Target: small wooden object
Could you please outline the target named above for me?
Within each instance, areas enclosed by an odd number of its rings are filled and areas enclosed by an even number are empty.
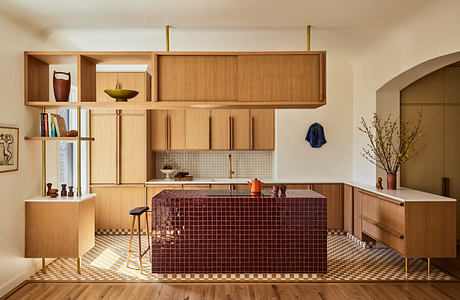
[[[282,184],[283,185],[280,185],[281,196],[285,196],[286,194],[286,185]]]
[[[279,186],[277,185],[273,185],[273,187],[272,191],[273,195],[278,196],[279,192]]]
[[[65,184],[61,184],[61,196],[63,197],[67,196],[67,187],[66,189],[67,185]]]
[[[68,197],[74,197],[74,195],[73,186],[69,186]]]
[[[380,177],[378,177],[376,184],[376,189],[378,190],[382,190],[383,188],[382,182],[382,178]]]
[[[52,186],[52,183],[47,183],[47,190],[48,188],[47,193],[46,195],[49,196],[50,195],[50,191]]]
[[[51,198],[55,198],[57,197],[59,193],[58,189],[50,189],[49,191],[49,195]]]
[[[187,176],[185,177],[174,177],[174,181],[193,181],[193,176]]]

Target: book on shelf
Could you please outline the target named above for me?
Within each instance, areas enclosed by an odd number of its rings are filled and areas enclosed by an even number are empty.
[[[65,122],[64,118],[59,115],[55,114],[47,113],[40,113],[40,132],[42,137],[65,137],[67,131]]]

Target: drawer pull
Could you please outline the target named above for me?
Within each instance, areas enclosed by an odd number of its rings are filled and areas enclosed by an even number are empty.
[[[388,227],[369,218],[362,215],[360,217],[361,219],[370,223],[391,234],[401,239],[404,239],[404,235]]]
[[[359,192],[365,195],[373,197],[390,203],[401,206],[404,206],[404,202],[396,201],[398,200],[393,200],[388,198],[382,197],[376,194],[373,194],[373,193],[361,190],[359,190]]]

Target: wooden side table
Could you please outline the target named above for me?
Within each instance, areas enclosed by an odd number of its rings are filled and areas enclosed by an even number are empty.
[[[25,258],[42,258],[42,269],[46,274],[45,258],[77,258],[77,273],[81,274],[81,256],[95,245],[95,194],[86,194],[79,197],[60,197],[56,198],[44,197],[38,197],[31,199],[25,201]]]

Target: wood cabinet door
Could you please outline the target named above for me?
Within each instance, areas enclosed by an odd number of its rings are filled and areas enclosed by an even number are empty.
[[[192,110],[185,110],[185,139],[186,143],[185,148],[188,150],[210,150],[210,111],[206,109],[199,110],[196,109]]]
[[[120,89],[128,89],[137,91],[140,93],[136,97],[129,99],[129,102],[143,102],[147,101],[147,87],[146,72],[119,72],[117,79],[118,84]]]
[[[285,54],[267,55],[238,55],[238,101],[245,101],[323,101],[324,97],[324,77],[323,58],[321,54],[299,55],[289,55]]]
[[[117,79],[118,73],[114,72],[97,72],[96,75],[96,101],[99,102],[112,102],[115,100],[114,99],[107,95],[104,91],[104,90],[109,89],[116,89],[117,87]]]
[[[327,197],[327,229],[343,229],[343,211],[342,184],[314,184],[312,187],[314,191],[326,197]]]
[[[362,234],[361,209],[361,196],[360,189],[356,188],[353,188],[353,235],[362,240]]]
[[[103,187],[101,186],[91,187],[91,192],[96,194],[96,229],[127,230],[131,230],[132,216],[128,215],[130,210],[136,207],[145,206],[145,190],[144,186],[128,186],[130,187],[113,186]],[[143,229],[145,225],[144,219],[141,219],[141,225]]]
[[[274,125],[274,109],[251,109],[251,148],[254,150],[274,150],[274,134],[275,130]]]
[[[420,139],[418,145],[419,149],[425,145],[425,149],[402,165],[401,170],[401,186],[440,195],[442,191],[443,164],[443,135],[448,133],[443,133],[443,107],[437,106],[401,106],[401,120],[409,122],[409,126],[415,126],[420,111],[423,111],[423,135]],[[457,129],[452,129],[452,132],[457,132]]]
[[[237,101],[237,56],[233,55],[158,55],[158,77],[159,101]]]
[[[117,127],[117,115],[108,113],[94,113],[92,110],[91,115],[90,124],[91,136],[96,139],[90,144],[90,153],[91,157],[90,162],[90,182],[93,184],[104,183],[109,184],[113,184],[117,183],[117,168],[118,146],[117,138],[118,134]]]
[[[343,199],[344,204],[343,215],[344,230],[352,234],[353,232],[353,187],[349,185],[345,184],[344,185],[344,191],[343,195],[344,195]]]
[[[211,150],[230,150],[230,110],[226,109],[216,109],[211,111]]]
[[[185,133],[185,110],[168,110],[168,149],[173,150],[184,150],[186,142],[185,143],[186,138]]]
[[[145,113],[139,114],[133,114],[123,113],[119,115],[120,121],[120,140],[119,144],[120,152],[119,162],[120,170],[120,183],[143,183],[147,180],[146,175],[146,164],[147,166],[146,157],[147,156],[146,149],[146,118]]]
[[[247,109],[242,109],[238,110],[233,108],[230,112],[231,116],[231,149],[236,150],[250,150],[250,111]]]
[[[150,122],[151,144],[151,150],[167,150],[168,146],[167,135],[167,117],[168,113],[167,110],[150,110]]]
[[[446,106],[444,109],[444,177],[448,178],[449,182],[449,192],[448,196],[457,200],[456,204],[457,216],[457,239],[460,239],[460,201],[457,199],[460,199],[460,142],[458,130],[460,127],[460,106]]]

